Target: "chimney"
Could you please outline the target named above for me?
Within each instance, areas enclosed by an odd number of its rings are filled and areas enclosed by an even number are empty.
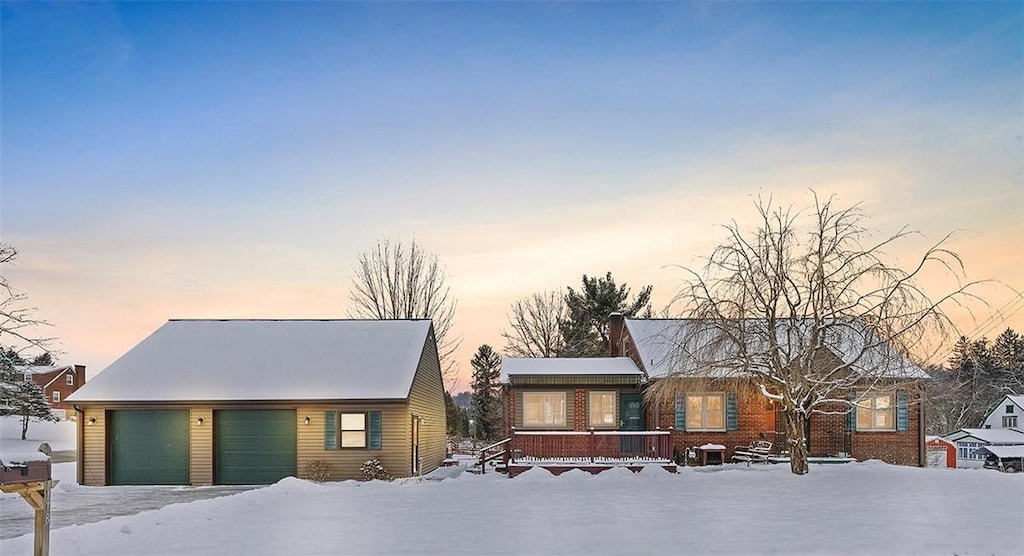
[[[614,357],[619,357],[623,356],[622,349],[622,336],[624,324],[624,316],[619,312],[612,312],[609,316],[608,324],[609,332],[609,356]]]

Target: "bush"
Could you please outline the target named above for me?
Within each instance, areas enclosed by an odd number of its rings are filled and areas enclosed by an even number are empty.
[[[327,462],[323,460],[315,460],[308,463],[305,468],[307,475],[315,482],[325,482],[330,478],[332,471],[331,465]]]
[[[364,480],[369,481],[373,480],[392,481],[393,477],[376,457],[367,461],[360,467],[363,474]]]

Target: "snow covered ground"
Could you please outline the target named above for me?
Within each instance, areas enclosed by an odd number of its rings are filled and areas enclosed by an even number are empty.
[[[786,466],[727,466],[681,470],[676,476],[652,467],[638,474],[616,469],[594,477],[576,470],[557,477],[535,469],[512,480],[499,474],[471,475],[453,467],[439,470],[448,479],[316,484],[289,478],[271,486],[219,498],[195,501],[98,522],[55,529],[50,537],[53,554],[328,554],[653,554],[657,553],[736,554],[1024,554],[1024,474],[1004,474],[988,470],[919,469],[867,463],[813,467],[810,476],[793,477]],[[31,535],[0,541],[0,554],[31,553]],[[111,504],[117,504],[117,490],[99,487],[75,487],[109,494]]]
[[[11,451],[36,451],[41,443],[47,442],[53,451],[68,451],[76,449],[76,423],[66,420],[51,422],[32,420],[29,425],[26,440],[21,440],[21,418],[7,416],[9,417],[0,417],[0,452]]]

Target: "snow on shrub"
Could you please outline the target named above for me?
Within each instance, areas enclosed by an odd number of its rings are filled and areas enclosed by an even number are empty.
[[[360,467],[363,474],[364,480],[369,481],[373,480],[392,481],[393,477],[376,457],[372,459],[368,460]]]
[[[332,469],[330,464],[323,460],[315,460],[308,463],[305,468],[307,475],[315,482],[321,483],[327,481],[330,477],[332,473]]]

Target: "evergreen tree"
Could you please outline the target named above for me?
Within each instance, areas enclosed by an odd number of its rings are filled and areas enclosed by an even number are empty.
[[[997,337],[992,347],[992,359],[996,369],[996,377],[1000,390],[1007,394],[1024,394],[1024,338],[1008,327],[1004,332]]]
[[[26,439],[29,423],[32,418],[47,421],[55,421],[59,420],[51,413],[42,388],[31,379],[25,379],[23,375],[16,371],[9,358],[3,357],[0,361],[0,416],[20,416],[22,423],[22,440]]]
[[[641,316],[649,317],[651,313],[650,302],[652,286],[644,286],[632,301],[628,300],[630,291],[625,283],[618,287],[610,271],[603,278],[582,276],[582,289],[578,292],[569,286],[565,299],[567,317],[560,327],[564,343],[562,357],[597,357],[607,355],[609,351],[608,322],[609,315],[616,311],[627,317]]]
[[[459,425],[460,427],[460,408],[455,404],[451,394],[447,391],[445,391],[446,421],[446,432],[449,437],[456,437],[460,436]]]
[[[471,361],[473,372],[472,416],[476,423],[476,434],[479,438],[488,439],[496,438],[500,434],[501,420],[501,411],[499,395],[500,365],[500,357],[489,345],[485,344],[480,346]]]
[[[49,352],[46,352],[38,356],[33,359],[30,364],[33,366],[52,366],[56,364]]]

